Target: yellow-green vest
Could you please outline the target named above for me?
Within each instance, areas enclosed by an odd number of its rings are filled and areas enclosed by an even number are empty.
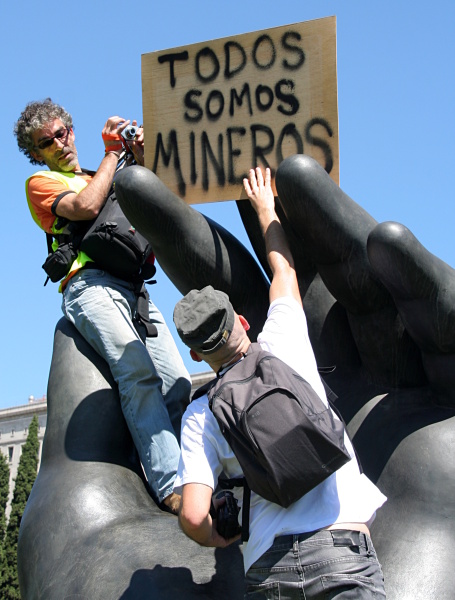
[[[41,224],[31,204],[28,192],[28,185],[31,178],[37,176],[43,176],[58,181],[64,185],[70,190],[79,193],[87,186],[87,181],[83,178],[73,173],[67,173],[43,170],[35,173],[26,180],[26,196],[30,212],[36,224],[42,229],[44,229]],[[87,256],[84,252],[79,251],[77,256],[65,278],[60,283],[59,291],[62,291],[62,287],[66,284],[67,280],[74,275],[76,271],[83,267],[88,262],[93,262],[91,258]],[[57,229],[56,224],[59,218],[55,218],[54,222],[51,230],[53,234],[57,235],[64,232],[64,228]],[[57,240],[54,240],[52,246],[55,251],[58,244]]]

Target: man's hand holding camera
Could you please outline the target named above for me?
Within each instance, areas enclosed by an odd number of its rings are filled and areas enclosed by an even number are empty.
[[[144,165],[144,135],[142,126],[138,126],[137,121],[126,120],[118,116],[113,116],[108,119],[103,128],[102,133],[102,137],[105,147],[105,152],[110,153],[119,154],[126,145],[133,154],[137,164]]]
[[[241,532],[241,528],[238,521],[238,515],[240,511],[237,501],[232,492],[228,491],[224,491],[217,495],[216,500],[216,530],[224,539],[233,541],[239,538]],[[215,506],[215,502],[213,502],[214,508]]]
[[[212,534],[211,541],[214,543],[206,544],[215,547],[226,547],[240,539],[241,529],[238,520],[238,514],[240,510],[237,504],[237,500],[233,496],[232,492],[222,492],[212,499],[213,509],[209,512],[212,517]]]
[[[198,543],[203,546],[224,548],[240,539],[240,532],[232,537],[227,539],[220,534],[217,529],[218,519],[215,515],[219,516],[221,508],[226,504],[226,499],[224,496],[220,498],[216,497],[212,498],[212,489],[205,485],[194,483],[184,485],[182,494],[185,501],[182,503],[179,518],[180,525],[185,534]]]
[[[144,164],[144,132],[142,126],[138,126],[136,120],[133,120],[131,125],[124,128],[121,133],[123,138],[126,142],[133,154],[137,164],[143,166]]]

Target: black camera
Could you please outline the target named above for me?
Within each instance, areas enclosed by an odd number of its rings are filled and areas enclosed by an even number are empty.
[[[128,125],[121,133],[122,137],[127,141],[133,141],[135,138],[139,127],[131,125]]]
[[[238,522],[238,514],[240,510],[237,501],[232,492],[228,491],[224,491],[217,495],[218,500],[224,496],[226,499],[225,503],[218,508],[217,513],[217,520],[216,529],[219,534],[226,539],[229,539],[237,535],[241,532],[241,528]]]

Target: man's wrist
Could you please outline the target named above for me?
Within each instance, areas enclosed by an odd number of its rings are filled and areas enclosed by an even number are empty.
[[[105,156],[107,156],[111,154],[115,155],[116,159],[118,160],[120,157],[120,152],[116,150],[114,150],[106,149],[105,154]]]
[[[281,223],[276,213],[274,208],[266,208],[264,207],[257,212],[258,219],[261,226],[267,228],[271,223],[275,221]]]
[[[256,211],[258,215],[269,215],[275,217],[277,216],[274,204],[269,204],[262,203],[256,205]]]

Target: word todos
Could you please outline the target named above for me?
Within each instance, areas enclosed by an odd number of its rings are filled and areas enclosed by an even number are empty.
[[[173,114],[172,126],[159,126],[154,132],[152,169],[160,176],[165,172],[172,171],[181,197],[187,195],[187,185],[195,186],[207,193],[214,184],[217,189],[241,184],[251,166],[261,164],[272,169],[272,174],[286,156],[296,153],[311,153],[311,148],[317,148],[327,171],[331,171],[334,161],[331,142],[334,131],[330,122],[323,116],[314,116],[304,104],[307,64],[312,58],[304,48],[301,33],[293,29],[279,28],[280,34],[259,33],[253,40],[251,33],[233,40],[214,42],[212,46],[199,44],[191,54],[188,50],[167,52],[158,55],[157,60],[161,66],[160,77],[169,82],[164,108]]]

